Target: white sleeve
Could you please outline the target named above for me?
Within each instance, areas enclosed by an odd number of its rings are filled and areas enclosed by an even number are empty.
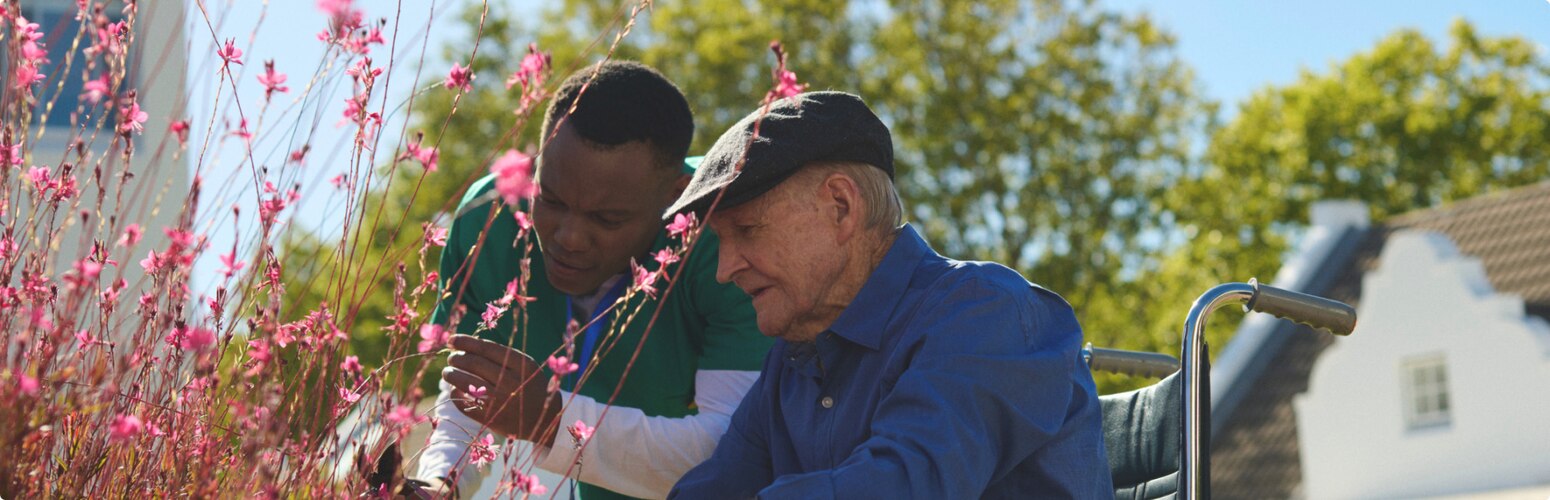
[[[476,491],[487,472],[469,464],[467,453],[474,436],[483,426],[463,413],[450,400],[453,387],[448,383],[442,380],[439,384],[440,391],[432,415],[439,423],[432,432],[427,444],[419,458],[419,465],[415,477],[423,479],[448,477],[453,470],[458,470],[458,490],[466,494]]]
[[[758,377],[758,371],[698,370],[695,379],[695,403],[698,407],[698,414],[680,418],[648,417],[639,409],[615,406],[599,426],[598,419],[606,405],[588,397],[565,394],[570,403],[564,410],[553,449],[540,449],[539,468],[561,474],[569,473],[577,477],[572,465],[577,458],[575,441],[565,428],[578,420],[597,428],[581,459],[579,480],[627,495],[644,498],[665,498],[679,478],[709,457],[728,426],[732,414]]]

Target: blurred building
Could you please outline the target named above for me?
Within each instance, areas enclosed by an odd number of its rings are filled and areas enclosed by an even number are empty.
[[[88,76],[85,52],[97,34],[89,22],[84,35],[75,0],[27,0],[21,3],[20,14],[38,26],[50,62],[41,68],[49,78],[35,87],[36,102],[41,103],[25,133],[30,155],[24,168],[43,165],[59,171],[61,163],[74,163],[74,174],[81,186],[80,205],[73,210],[63,204],[56,222],[66,228],[50,250],[55,275],[66,271],[91,248],[80,246],[82,227],[110,246],[129,223],[140,223],[146,237],[130,256],[115,248],[113,258],[125,264],[105,271],[103,283],[123,277],[134,291],[143,271],[136,263],[148,250],[164,248],[167,243],[161,229],[174,224],[190,185],[186,161],[177,156],[180,142],[167,129],[172,122],[186,115],[186,74],[188,70],[188,47],[184,37],[185,7],[181,1],[140,1],[135,15],[133,42],[127,46],[125,78],[118,92],[135,91],[137,101],[148,116],[143,133],[135,135],[130,170],[134,177],[125,184],[119,199],[122,145],[112,146],[117,117],[107,96],[99,106],[83,105],[82,93],[86,78],[96,78],[105,71],[100,63]],[[111,22],[127,20],[121,1],[95,2]],[[87,152],[86,159],[80,162],[71,147],[77,140]],[[96,208],[99,186],[107,193],[100,212]],[[103,169],[101,185],[90,181],[97,168]],[[91,217],[83,226],[77,211],[87,211]],[[96,124],[102,115],[107,117],[99,129]]]
[[[1325,202],[1313,207],[1310,232],[1276,279],[1276,285],[1341,300],[1359,308],[1359,324],[1352,337],[1338,338],[1260,315],[1252,315],[1220,354],[1212,371],[1212,492],[1221,498],[1376,498],[1458,496],[1485,498],[1546,498],[1550,493],[1550,392],[1550,183],[1542,183],[1369,223],[1366,206],[1353,202]]]

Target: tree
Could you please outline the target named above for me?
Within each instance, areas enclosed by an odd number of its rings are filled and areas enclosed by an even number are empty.
[[[1441,53],[1416,32],[1401,31],[1323,74],[1306,71],[1296,84],[1257,92],[1225,127],[1216,122],[1216,105],[1198,95],[1189,68],[1174,56],[1172,36],[1143,16],[1129,17],[1106,11],[1090,1],[890,2],[885,5],[790,0],[755,3],[715,0],[688,5],[662,4],[640,13],[611,55],[653,64],[685,89],[698,118],[694,151],[703,151],[731,123],[754,108],[770,84],[769,40],[782,40],[795,70],[814,89],[853,90],[867,99],[894,131],[900,185],[914,222],[949,256],[999,261],[1072,300],[1091,342],[1103,346],[1177,353],[1183,316],[1195,296],[1215,282],[1274,276],[1311,202],[1328,197],[1368,200],[1376,218],[1545,178],[1548,152],[1538,145],[1546,129],[1545,63],[1522,38],[1478,38],[1465,22],[1455,25],[1449,48]],[[441,171],[422,184],[414,170],[374,197],[405,216],[407,233],[378,232],[375,246],[399,246],[379,254],[411,262],[418,223],[444,211],[500,150],[537,144],[537,116],[519,122],[517,94],[499,86],[533,40],[554,55],[552,81],[599,60],[630,19],[633,3],[568,0],[529,22],[495,5],[484,19],[477,57],[468,58],[472,39],[446,47],[446,61],[467,61],[482,81],[454,107],[450,92],[429,92],[413,105],[414,126],[441,149]],[[391,277],[379,277],[358,318],[364,323],[392,312]],[[1207,333],[1215,348],[1224,345],[1236,317],[1228,314]],[[1131,386],[1136,382],[1117,377],[1101,379],[1106,391]],[[481,10],[465,13],[471,32],[479,31]]]
[[[1446,47],[1439,47],[1415,30],[1402,30],[1385,37],[1372,48],[1319,72],[1305,70],[1294,84],[1264,87],[1240,105],[1237,116],[1211,136],[1204,163],[1156,202],[1177,219],[1176,236],[1183,242],[1158,260],[1158,267],[1142,274],[1129,300],[1134,306],[1160,300],[1180,306],[1161,308],[1148,315],[1148,329],[1179,328],[1186,311],[1181,305],[1214,282],[1273,277],[1307,219],[1310,204],[1323,199],[1355,199],[1367,203],[1374,220],[1503,189],[1543,181],[1550,173],[1550,145],[1542,140],[1550,128],[1550,64],[1531,41],[1518,37],[1480,37],[1466,21],[1453,24]],[[1215,348],[1225,345],[1237,322],[1222,321],[1206,333]],[[1158,347],[1177,350],[1177,343]]]
[[[902,1],[881,5],[826,1],[716,2],[653,5],[612,52],[615,58],[637,59],[660,69],[684,89],[698,118],[694,151],[703,151],[731,124],[754,108],[771,84],[769,41],[782,40],[801,79],[815,89],[852,90],[867,99],[894,131],[900,186],[914,219],[938,248],[955,257],[996,260],[1073,299],[1083,320],[1103,327],[1100,344],[1126,346],[1129,325],[1096,317],[1082,306],[1115,293],[1111,284],[1125,280],[1127,269],[1139,269],[1149,248],[1143,234],[1164,231],[1153,204],[1191,163],[1189,142],[1199,137],[1212,108],[1196,95],[1188,69],[1172,55],[1172,38],[1144,17],[1126,17],[1099,9],[1094,2],[1049,0],[988,2]],[[536,116],[511,135],[518,95],[493,83],[477,86],[454,107],[451,92],[431,92],[414,103],[414,126],[442,151],[437,179],[420,184],[406,178],[371,199],[417,223],[443,210],[501,148],[537,144]],[[555,79],[599,60],[629,18],[633,3],[569,0],[539,18],[543,23],[523,23],[507,10],[492,6],[487,17],[477,7],[464,15],[474,33],[483,21],[478,55],[469,60],[467,41],[449,46],[443,55],[451,62],[468,61],[481,82],[499,82],[521,56],[529,39],[553,53]],[[391,276],[378,275],[357,321],[357,335],[392,312]],[[379,227],[373,255],[407,255],[413,252],[386,249],[410,234],[389,234]],[[414,205],[388,206],[407,199],[411,189],[419,189]]]

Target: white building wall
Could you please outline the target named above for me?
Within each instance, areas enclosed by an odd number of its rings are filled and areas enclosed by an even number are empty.
[[[1305,494],[1310,498],[1389,498],[1455,494],[1550,484],[1550,327],[1537,318],[1524,316],[1521,298],[1494,293],[1478,260],[1462,256],[1448,239],[1438,233],[1402,231],[1390,236],[1378,268],[1365,277],[1357,330],[1351,337],[1338,339],[1316,362],[1307,392],[1295,400]],[[1446,358],[1452,422],[1442,426],[1411,429],[1406,425],[1400,364],[1406,359],[1439,352]]]
[[[125,265],[107,269],[101,281],[105,285],[121,278],[130,282],[130,301],[142,290],[136,285],[144,275],[138,262],[150,249],[162,250],[168,243],[161,228],[174,226],[190,186],[187,162],[179,153],[179,142],[167,131],[172,121],[187,114],[186,75],[189,67],[184,25],[188,23],[186,7],[179,1],[141,1],[129,61],[131,80],[124,82],[124,90],[136,90],[138,103],[148,116],[143,133],[136,135],[130,170],[135,176],[124,190],[123,205],[115,208],[115,193],[119,190],[122,146],[110,147],[114,133],[110,124],[99,131],[87,130],[81,139],[88,141],[89,156],[84,164],[75,166],[75,175],[82,186],[78,207],[62,206],[55,222],[66,229],[50,249],[55,276],[70,270],[73,263],[91,249],[80,245],[82,226],[76,212],[86,209],[92,216],[85,227],[110,246],[128,223],[138,223],[144,229],[144,238],[130,255],[117,246],[112,257]],[[72,129],[68,121],[49,120],[40,137],[38,124],[30,125],[28,141],[32,141],[30,164],[56,168],[61,161],[75,161],[68,148],[81,132]],[[26,7],[58,14],[72,24],[77,7],[73,0],[31,0],[23,2]],[[78,49],[66,78],[80,79],[85,68],[83,49],[90,44],[86,39]],[[95,209],[99,185],[88,182],[99,165],[104,171],[102,186],[108,194],[100,213]],[[119,213],[118,231],[109,232],[107,214]],[[65,62],[55,59],[45,69],[56,72]],[[135,310],[131,307],[120,307],[117,312],[132,316]],[[113,4],[108,12],[118,13],[122,4]],[[55,26],[40,26],[43,31],[51,31]],[[74,40],[65,39],[54,42],[68,44]],[[75,104],[73,95],[68,104],[72,110]],[[32,208],[24,205],[21,214]]]

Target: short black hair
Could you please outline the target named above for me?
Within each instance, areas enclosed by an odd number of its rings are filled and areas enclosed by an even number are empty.
[[[545,141],[550,137],[561,118],[582,138],[591,143],[607,148],[637,141],[646,141],[653,149],[662,165],[677,168],[683,163],[694,134],[692,114],[685,96],[677,87],[658,71],[639,62],[610,60],[597,67],[589,66],[572,74],[560,85],[546,112],[542,132]],[[575,104],[575,110],[565,119],[565,114]]]

